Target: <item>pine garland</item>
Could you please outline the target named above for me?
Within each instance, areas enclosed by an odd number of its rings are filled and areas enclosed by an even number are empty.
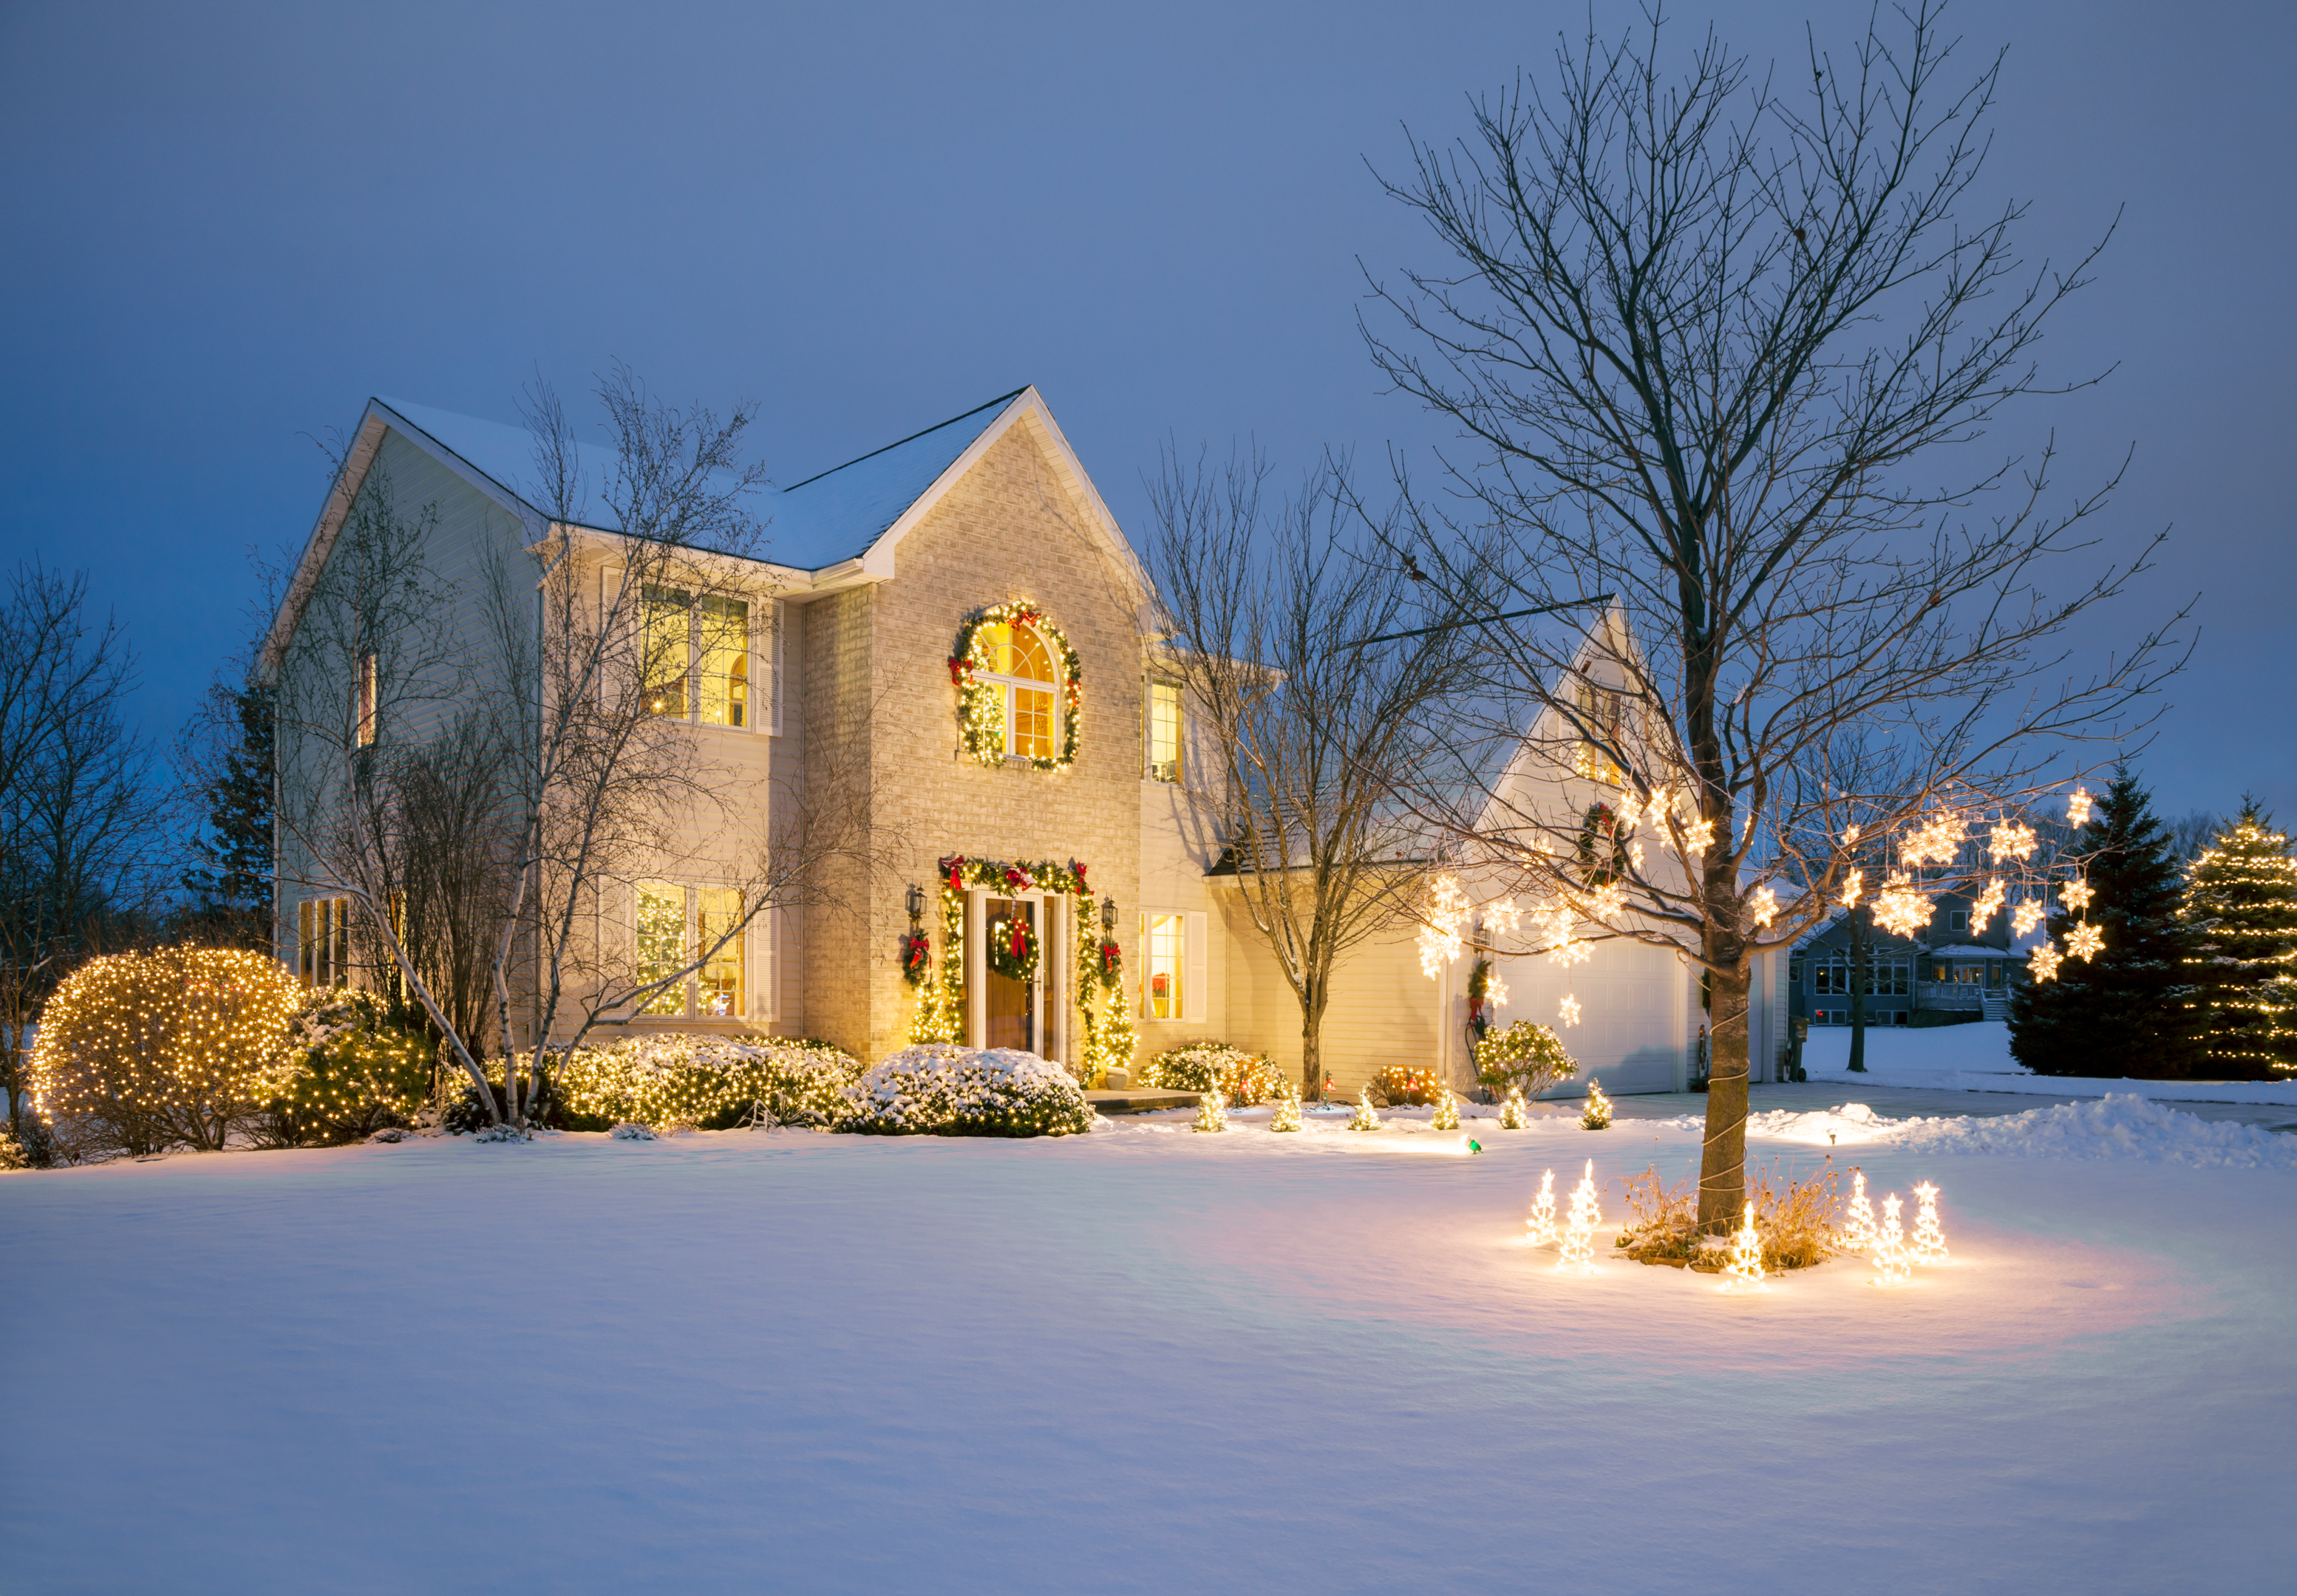
[[[1062,750],[1057,758],[1031,757],[1030,765],[1040,770],[1066,770],[1075,761],[1080,744],[1082,661],[1062,631],[1046,620],[1037,606],[1020,600],[986,607],[968,616],[959,629],[948,664],[958,694],[957,714],[961,740],[968,755],[984,766],[998,767],[1007,761],[1004,694],[998,685],[980,679],[992,667],[984,634],[993,624],[1025,625],[1051,642],[1061,660],[1059,691],[1064,704]]]

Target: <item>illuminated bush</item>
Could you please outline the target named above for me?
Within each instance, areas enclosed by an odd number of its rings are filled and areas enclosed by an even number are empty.
[[[836,1127],[841,1131],[870,1134],[918,1134],[1025,1137],[1085,1133],[1091,1129],[1091,1113],[1074,1076],[1066,1069],[1033,1054],[1009,1049],[976,1049],[946,1043],[926,1043],[898,1051],[864,1074],[856,1089],[857,1110]]]
[[[379,1129],[408,1123],[424,1106],[432,1089],[434,1049],[426,1033],[396,1021],[387,1003],[373,993],[346,986],[308,991],[288,1030],[288,1070],[281,1090],[257,1121],[257,1139],[278,1146],[335,1145],[363,1139]]]
[[[827,1127],[852,1113],[850,1094],[862,1070],[859,1061],[827,1042],[772,1038],[648,1034],[630,1037],[605,1049],[580,1049],[553,1062],[555,1122],[568,1129],[604,1130],[621,1123],[724,1128],[761,1117],[770,1123]]]
[[[1520,1019],[1503,1030],[1490,1033],[1474,1045],[1478,1080],[1497,1093],[1516,1088],[1527,1098],[1534,1097],[1558,1080],[1576,1075],[1577,1066],[1554,1032],[1546,1025]]]
[[[1285,1079],[1264,1055],[1249,1054],[1218,1041],[1191,1042],[1154,1057],[1144,1070],[1144,1084],[1156,1089],[1200,1092],[1221,1091],[1233,1108],[1265,1103],[1285,1088]]]
[[[1424,1106],[1429,1102],[1436,1090],[1435,1074],[1431,1068],[1390,1065],[1381,1068],[1373,1077],[1371,1089],[1377,1098],[1387,1107]]]
[[[33,1057],[34,1104],[54,1133],[60,1154],[76,1159],[113,1152],[144,1155],[179,1145],[218,1151],[281,1092],[287,1074],[286,1044],[301,991],[287,971],[266,955],[242,950],[173,948],[98,958],[67,978],[45,1007]]]

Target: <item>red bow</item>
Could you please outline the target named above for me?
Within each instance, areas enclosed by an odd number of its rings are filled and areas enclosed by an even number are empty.
[[[1025,931],[1022,922],[1016,920],[1010,923],[1009,951],[1016,961],[1024,957],[1025,950]]]
[[[964,682],[964,675],[967,661],[961,656],[951,656],[947,662],[950,669],[953,685],[962,686]]]
[[[954,893],[962,890],[961,872],[965,861],[962,856],[957,856],[944,862],[948,874],[948,889]]]
[[[1016,868],[1009,867],[1004,873],[1004,878],[1008,884],[1017,888],[1025,887],[1030,880],[1026,874]]]

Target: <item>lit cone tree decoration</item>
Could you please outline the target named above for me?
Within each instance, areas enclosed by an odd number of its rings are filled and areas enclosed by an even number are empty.
[[[1503,1104],[1500,1123],[1503,1130],[1527,1130],[1529,1121],[1528,1107],[1519,1085],[1511,1085]]]
[[[1457,1131],[1461,1124],[1457,1098],[1448,1087],[1439,1089],[1433,1108],[1430,1124],[1434,1131]]]
[[[1197,1115],[1191,1129],[1198,1132],[1219,1132],[1226,1130],[1226,1103],[1223,1094],[1216,1090],[1206,1093],[1200,1099]]]
[[[1552,1169],[1544,1172],[1542,1184],[1527,1219],[1527,1240],[1535,1245],[1542,1245],[1557,1239],[1556,1205],[1553,1186]]]
[[[1878,1271],[1876,1283],[1886,1287],[1905,1284],[1910,1274],[1911,1256],[1905,1245],[1903,1228],[1900,1217],[1902,1201],[1894,1192],[1884,1198],[1884,1217],[1878,1228],[1872,1259]]]
[[[1732,1257],[1723,1271],[1730,1284],[1740,1286],[1759,1286],[1765,1278],[1761,1239],[1753,1222],[1754,1204],[1750,1200],[1745,1205],[1741,1227],[1733,1234]]]
[[[1861,1255],[1870,1253],[1875,1245],[1878,1230],[1863,1171],[1853,1169],[1854,1189],[1846,1216],[1840,1245],[1843,1251]]]
[[[1280,1093],[1273,1102],[1269,1127],[1272,1132],[1300,1131],[1302,1128],[1302,1113],[1300,1100],[1296,1091],[1288,1090]]]
[[[2198,946],[2186,963],[2196,978],[2202,1046],[2213,1077],[2259,1080],[2297,1074],[2297,860],[2290,857],[2288,837],[2272,827],[2253,801],[2245,801],[2242,810],[2192,866],[2182,897],[2179,917],[2194,930]]]
[[[1557,1268],[1575,1268],[1584,1271],[1593,1266],[1593,1236],[1601,1221],[1591,1160],[1587,1164],[1581,1181],[1575,1189],[1561,1240],[1561,1255]]]
[[[1925,1265],[1945,1263],[1949,1255],[1939,1222],[1937,1207],[1939,1190],[1931,1182],[1924,1181],[1914,1189],[1920,1204],[1912,1247],[1914,1261]]]
[[[1370,1101],[1370,1086],[1362,1087],[1347,1127],[1350,1131],[1371,1131],[1379,1130],[1382,1122]]]
[[[1581,1120],[1582,1127],[1588,1130],[1601,1130],[1610,1128],[1612,1119],[1612,1107],[1610,1100],[1601,1090],[1599,1079],[1590,1078],[1588,1095]]]

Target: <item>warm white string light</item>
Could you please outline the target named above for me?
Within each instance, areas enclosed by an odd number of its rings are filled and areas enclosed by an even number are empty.
[[[1853,1169],[1854,1189],[1843,1230],[1843,1246],[1846,1251],[1863,1254],[1872,1250],[1877,1232],[1873,1208],[1865,1189],[1865,1178],[1861,1171]]]
[[[1544,1172],[1540,1190],[1535,1199],[1527,1220],[1527,1241],[1534,1245],[1542,1245],[1557,1239],[1556,1203],[1553,1189],[1553,1172],[1552,1169]]]
[[[1367,1131],[1379,1130],[1382,1123],[1369,1099],[1370,1088],[1368,1084],[1362,1088],[1347,1128],[1352,1131]]]
[[[1269,1128],[1273,1133],[1302,1131],[1302,1111],[1300,1100],[1296,1091],[1287,1090],[1278,1096],[1273,1104]]]
[[[1766,885],[1758,888],[1751,896],[1749,906],[1750,921],[1757,928],[1768,928],[1775,918],[1778,908],[1776,896],[1773,889]]]
[[[1846,909],[1856,909],[1863,892],[1864,870],[1854,868],[1849,872],[1843,887],[1840,901]]]
[[[1904,936],[1934,918],[1934,906],[1903,873],[1893,873],[1878,896],[1873,911],[1876,922],[1897,935]]]
[[[2022,860],[2030,855],[2038,845],[2038,835],[2029,827],[2019,822],[2005,821],[1995,824],[1989,835],[1989,847],[1996,859],[2010,858]]]
[[[1503,1130],[1527,1130],[1529,1122],[1528,1107],[1522,1095],[1519,1084],[1511,1084],[1502,1108],[1501,1125]]]
[[[1920,1205],[1912,1249],[1914,1261],[1926,1265],[1945,1263],[1949,1255],[1936,1208],[1939,1189],[1927,1181],[1914,1189]]]
[[[2093,801],[2085,787],[2078,786],[2068,801],[2068,820],[2070,825],[2078,828],[2086,824],[2089,818]]]
[[[2012,924],[2014,935],[2021,937],[2029,934],[2038,926],[2044,917],[2044,910],[2038,900],[2027,899],[2014,906],[2012,915]]]
[[[1459,1130],[1461,1122],[1457,1098],[1448,1087],[1440,1088],[1433,1107],[1430,1124],[1432,1130],[1441,1131]]]
[[[1974,929],[1982,931],[2002,907],[2006,898],[2006,889],[1998,876],[1990,876],[1972,905],[1971,924]]]
[[[1224,1131],[1226,1128],[1226,1101],[1223,1093],[1216,1090],[1206,1093],[1200,1098],[1198,1113],[1192,1130],[1200,1132],[1213,1132]]]
[[[2103,938],[2100,929],[2085,922],[2077,925],[2067,933],[2065,952],[2068,957],[2087,960],[2103,949]]]
[[[1760,1238],[1754,1223],[1752,1201],[1745,1204],[1741,1228],[1733,1236],[1733,1256],[1723,1271],[1733,1286],[1759,1287],[1765,1277]]]
[[[1601,1221],[1594,1182],[1592,1176],[1592,1160],[1588,1160],[1581,1183],[1575,1189],[1561,1239],[1561,1255],[1556,1267],[1590,1271],[1593,1261],[1593,1236]]]
[[[1902,1201],[1894,1192],[1884,1198],[1884,1217],[1880,1224],[1873,1260],[1879,1271],[1875,1283],[1885,1286],[1898,1286],[1905,1283],[1910,1273],[1910,1256],[1904,1244],[1903,1228],[1900,1217]]]
[[[1560,1022],[1566,1027],[1575,1026],[1580,1022],[1581,1008],[1575,996],[1567,994],[1561,1000],[1560,1008]]]
[[[2046,942],[2029,952],[2029,960],[2030,975],[2037,983],[2054,979],[2063,957],[2052,942]]]

